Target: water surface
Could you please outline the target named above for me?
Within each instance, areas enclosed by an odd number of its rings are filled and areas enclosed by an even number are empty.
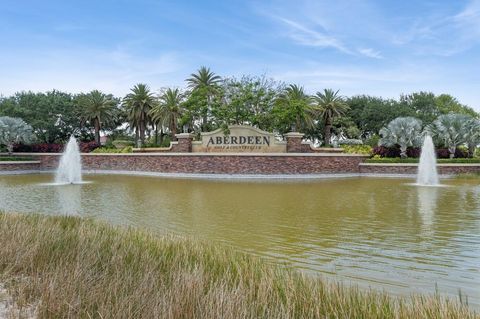
[[[111,175],[91,175],[84,178],[92,184],[58,186],[44,185],[54,178],[49,175],[17,175],[13,176],[0,176],[0,210],[22,212],[39,212],[49,214],[74,214],[102,219],[117,224],[132,225],[159,233],[174,233],[230,245],[239,250],[261,256],[272,262],[283,263],[312,274],[387,291],[394,294],[405,295],[416,292],[434,292],[436,288],[443,294],[457,296],[459,290],[468,295],[470,305],[480,308],[480,179],[445,181],[450,187],[417,187],[406,184],[414,181],[408,179],[356,178],[300,182],[288,181],[260,182],[170,179],[154,177]]]

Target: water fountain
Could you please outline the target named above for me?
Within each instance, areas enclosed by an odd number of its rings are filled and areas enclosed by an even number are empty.
[[[61,157],[58,169],[57,168],[55,179],[55,183],[60,184],[75,184],[82,183],[81,168],[81,160],[79,147],[76,140],[74,136],[71,136],[67,145]]]
[[[417,184],[421,186],[435,186],[439,185],[439,180],[437,172],[436,164],[436,156],[433,141],[430,135],[426,135],[422,146],[420,160],[418,168],[417,179]]]

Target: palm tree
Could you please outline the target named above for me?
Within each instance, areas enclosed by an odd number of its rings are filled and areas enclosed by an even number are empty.
[[[124,98],[124,102],[126,106],[131,127],[135,129],[137,135],[137,139],[139,138],[140,142],[137,141],[137,145],[140,146],[144,145],[145,141],[145,133],[147,125],[150,121],[149,112],[152,108],[156,106],[157,102],[155,97],[146,84],[137,84],[132,88],[130,93]]]
[[[149,115],[154,123],[167,126],[172,134],[172,140],[176,139],[175,134],[176,136],[178,125],[178,121],[180,117],[182,112],[182,108],[181,104],[184,96],[178,88],[174,89],[169,88],[159,97],[159,104],[157,105],[149,111]]]
[[[208,68],[203,65],[196,73],[192,73],[186,81],[188,84],[188,88],[195,92],[199,94],[204,98],[205,102],[201,107],[200,111],[202,118],[202,129],[204,132],[207,128],[208,120],[208,115],[211,111],[211,105],[213,97],[218,93],[219,84],[221,80],[221,77],[217,75]]]
[[[407,158],[407,148],[410,146],[420,146],[421,142],[422,130],[422,123],[419,119],[412,117],[398,117],[393,120],[385,127],[381,129],[379,133],[382,137],[379,142],[379,145],[390,147],[396,145],[400,145],[400,154],[402,158]]]
[[[349,108],[343,97],[338,95],[339,90],[335,91],[331,89],[324,89],[324,92],[317,92],[315,97],[314,97],[317,109],[320,113],[325,125],[324,128],[324,141],[325,145],[330,144],[332,124],[334,118],[340,116],[344,115]]]
[[[471,159],[474,156],[476,147],[480,142],[480,122],[478,119],[474,118],[468,118],[465,123],[465,137],[468,149],[468,154]]]
[[[208,68],[202,65],[195,75],[193,72],[186,81],[188,83],[188,87],[193,90],[194,89],[198,89],[203,87],[210,88],[212,93],[213,93],[215,86],[218,85],[221,80],[221,77],[217,75]]]
[[[314,116],[315,110],[311,102],[311,97],[305,93],[303,87],[292,84],[285,88],[276,101],[277,113],[281,119],[281,121],[290,126],[291,131],[301,130],[303,128],[309,128],[314,126]]]
[[[454,158],[457,146],[467,142],[467,129],[466,124],[470,118],[468,116],[461,114],[450,113],[448,114],[440,115],[433,123],[426,128],[427,132],[428,132],[435,138],[443,143],[448,149],[450,154],[450,158]]]
[[[13,151],[14,144],[21,143],[28,143],[32,142],[35,138],[32,127],[22,120],[24,119],[5,116],[0,118],[0,145],[6,145],[9,154],[11,154]]]
[[[80,112],[81,112],[82,121],[86,122],[87,121],[93,123],[95,132],[95,139],[96,143],[100,144],[100,131],[102,127],[102,124],[106,123],[110,121],[114,115],[114,111],[116,106],[116,102],[111,95],[107,95],[97,90],[94,90],[87,94],[83,94],[78,97],[78,102],[81,108]]]

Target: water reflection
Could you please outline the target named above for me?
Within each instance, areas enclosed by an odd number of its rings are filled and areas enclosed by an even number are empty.
[[[433,236],[433,221],[437,208],[439,189],[438,187],[430,187],[420,186],[416,188],[418,202],[417,205],[418,209],[418,213],[422,221],[422,225],[421,229],[424,236]]]
[[[55,193],[55,198],[58,204],[58,213],[65,215],[82,215],[82,195],[81,197],[82,186],[80,185],[68,184],[70,185],[53,186]]]
[[[94,183],[85,185],[43,186],[38,184],[50,181],[52,176],[42,175],[0,176],[0,210],[23,212],[41,212],[49,214],[72,214],[100,218],[115,224],[132,225],[160,233],[187,234],[206,240],[232,246],[239,250],[262,256],[273,262],[286,263],[311,274],[322,274],[365,287],[375,287],[394,293],[407,295],[413,292],[433,292],[436,284],[441,292],[457,297],[459,289],[469,296],[470,304],[480,306],[480,199],[478,180],[451,180],[445,182],[455,187],[413,187],[406,184],[406,179],[378,179],[360,178],[298,182],[232,182],[166,179],[147,177],[113,176],[88,176]]]

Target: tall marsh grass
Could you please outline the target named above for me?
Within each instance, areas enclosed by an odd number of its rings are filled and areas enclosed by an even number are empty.
[[[266,264],[259,259],[245,254],[188,239],[173,237],[159,237],[138,230],[121,228],[72,217],[48,217],[37,215],[0,214],[0,280],[18,306],[27,308],[34,304],[38,318],[436,318],[480,318],[462,303],[446,300],[437,296],[414,296],[403,299],[393,298],[383,293],[371,291],[367,292],[307,277],[295,271]]]

